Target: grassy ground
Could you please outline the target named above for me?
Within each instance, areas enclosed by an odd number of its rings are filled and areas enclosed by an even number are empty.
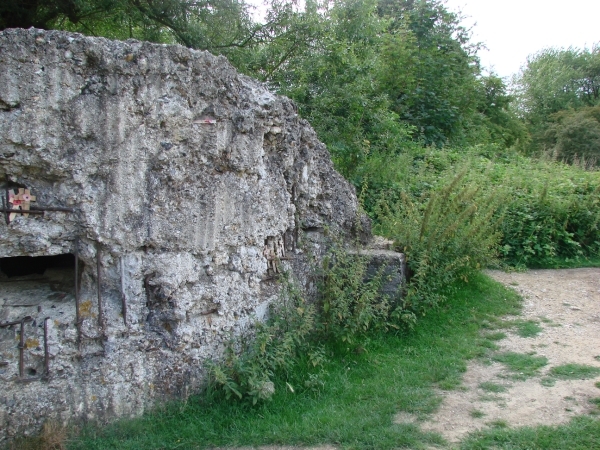
[[[551,426],[529,427],[514,429],[498,427],[474,434],[461,445],[462,450],[481,450],[494,449],[499,450],[503,449],[510,450],[588,450],[600,448],[600,420],[590,417],[579,417],[574,419],[566,425],[550,427]]]
[[[121,421],[104,428],[89,426],[67,441],[69,449],[185,449],[269,445],[308,445],[331,444],[344,449],[448,448],[440,435],[420,432],[418,424],[393,424],[394,414],[405,412],[425,420],[442,401],[435,389],[460,389],[461,378],[469,359],[497,357],[495,341],[504,337],[503,328],[529,324],[501,317],[519,312],[520,301],[517,295],[484,275],[479,275],[467,284],[459,286],[441,308],[420,319],[414,331],[373,337],[359,353],[344,349],[330,353],[327,374],[312,379],[311,388],[301,388],[297,380],[308,374],[298,374],[289,379],[295,391],[280,389],[270,402],[254,407],[244,404],[208,399],[206,395],[191,397],[188,401],[164,406],[138,419]],[[463,449],[600,449],[600,420],[590,416],[577,418],[562,426],[511,429],[501,422],[470,436],[457,447]],[[556,377],[582,377],[587,367],[559,367]],[[504,355],[504,364],[530,364],[529,355]],[[493,393],[499,387],[490,385],[484,387]]]
[[[104,429],[88,427],[68,447],[74,449],[164,449],[275,444],[304,445],[328,444],[357,449],[424,448],[431,445],[444,445],[439,435],[421,433],[417,425],[393,424],[393,416],[399,412],[407,412],[423,418],[435,410],[441,400],[434,388],[451,389],[459,387],[468,359],[488,354],[493,339],[482,337],[481,331],[503,315],[519,313],[519,300],[516,295],[484,275],[480,275],[458,289],[440,309],[422,318],[411,333],[382,335],[372,339],[360,354],[343,350],[331,355],[327,375],[315,384],[316,389],[299,394],[280,390],[271,401],[257,407],[220,401],[207,401],[201,397],[192,397],[186,403],[172,404],[136,420],[121,421]]]

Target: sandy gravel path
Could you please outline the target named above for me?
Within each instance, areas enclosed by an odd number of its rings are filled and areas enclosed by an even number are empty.
[[[584,380],[558,380],[548,376],[552,367],[572,363],[600,367],[600,269],[569,269],[565,270],[532,270],[522,273],[488,272],[493,278],[520,293],[525,300],[522,315],[506,319],[535,321],[543,330],[534,337],[520,337],[515,329],[505,330],[507,337],[497,342],[500,348],[497,352],[515,352],[547,357],[549,363],[540,370],[539,375],[525,380],[514,380],[501,363],[485,364],[481,361],[472,361],[464,377],[463,389],[441,393],[444,397],[442,405],[430,420],[420,423],[421,429],[439,432],[450,442],[458,442],[468,433],[501,422],[511,427],[565,423],[574,416],[588,413],[598,408],[589,399],[600,397],[600,389],[594,385],[600,377]],[[490,392],[489,386],[499,386],[505,390],[501,392]],[[404,420],[399,416],[398,421]]]

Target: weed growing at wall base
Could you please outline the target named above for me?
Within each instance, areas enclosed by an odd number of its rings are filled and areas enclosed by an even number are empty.
[[[358,344],[368,334],[386,328],[390,323],[389,313],[392,306],[388,298],[380,293],[383,280],[383,268],[373,275],[369,276],[368,271],[368,258],[359,254],[347,252],[340,244],[335,244],[323,260],[320,279],[318,307],[320,313],[318,321],[319,332],[326,341],[352,346]]]
[[[271,399],[278,389],[286,389],[292,392],[319,389],[326,359],[326,350],[342,349],[355,350],[366,340],[368,335],[387,328],[390,324],[390,302],[380,292],[383,276],[383,269],[372,275],[368,275],[368,259],[358,254],[349,253],[338,243],[331,246],[315,276],[320,279],[318,296],[315,302],[307,302],[302,293],[285,272],[280,279],[282,290],[282,301],[278,304],[271,305],[267,321],[256,321],[253,331],[231,341],[227,347],[224,360],[219,362],[208,361],[209,389],[224,394],[226,399],[248,400],[254,405],[260,401]],[[294,375],[300,373],[301,377]]]
[[[283,302],[271,305],[267,321],[263,322],[257,320],[254,324],[254,330],[230,341],[226,349],[224,361],[208,361],[207,366],[209,377],[209,390],[215,390],[224,393],[226,399],[236,398],[242,400],[248,400],[254,405],[260,400],[269,400],[279,387],[274,382],[276,374],[285,375],[296,369],[298,365],[307,365],[314,369],[323,365],[323,349],[314,341],[315,323],[317,315],[315,305],[308,303],[290,280],[289,274],[283,273],[281,279]],[[292,391],[296,390],[289,381],[285,381],[285,386]]]

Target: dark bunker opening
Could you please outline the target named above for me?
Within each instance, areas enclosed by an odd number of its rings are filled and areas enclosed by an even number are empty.
[[[27,256],[23,256],[0,258],[0,271],[8,278],[32,275],[43,275],[49,269],[66,269],[74,270],[75,266],[75,259],[74,255],[69,253],[49,256],[39,256],[35,257]]]

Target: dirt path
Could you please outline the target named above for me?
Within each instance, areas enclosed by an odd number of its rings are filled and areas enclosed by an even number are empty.
[[[534,337],[520,337],[515,329],[505,330],[507,337],[497,342],[500,352],[512,352],[546,357],[549,361],[536,376],[523,380],[515,380],[501,363],[485,364],[481,361],[473,361],[469,366],[463,381],[464,389],[440,393],[444,398],[442,405],[431,420],[420,423],[421,429],[438,432],[450,442],[458,442],[468,433],[500,422],[510,427],[564,423],[574,416],[588,413],[598,408],[588,400],[600,397],[600,389],[594,385],[600,377],[584,380],[562,380],[547,376],[552,367],[572,363],[600,367],[600,269],[570,269],[566,270],[533,270],[523,273],[488,272],[493,278],[518,291],[524,297],[524,307],[521,315],[510,319],[535,322],[543,330]],[[399,415],[397,421],[407,420]]]

